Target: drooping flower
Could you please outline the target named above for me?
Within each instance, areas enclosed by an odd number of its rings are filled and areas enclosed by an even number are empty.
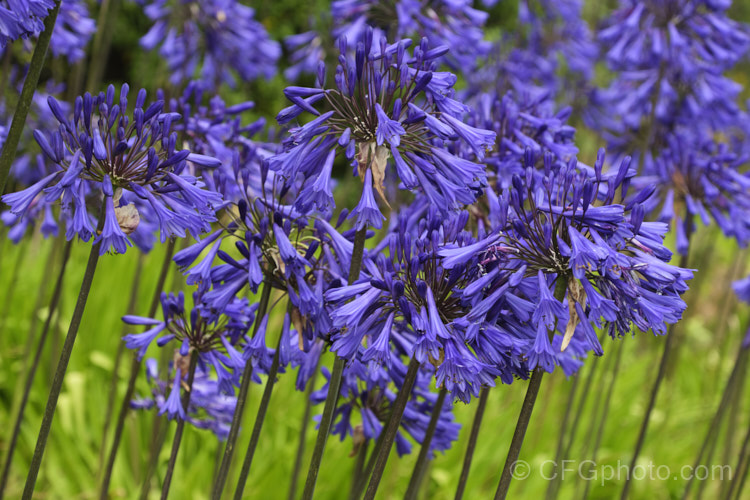
[[[455,154],[445,143],[460,138],[479,157],[494,144],[494,133],[466,126],[459,120],[451,120],[448,116],[461,117],[469,108],[454,99],[453,85],[457,78],[449,73],[435,71],[435,58],[449,50],[444,46],[430,49],[425,38],[411,56],[405,51],[411,41],[405,39],[389,46],[382,38],[377,44],[370,28],[358,44],[353,58],[349,53],[346,38],[341,38],[335,88],[288,87],[284,94],[293,104],[276,117],[283,124],[307,111],[317,117],[311,121],[291,129],[284,152],[269,159],[270,168],[287,179],[295,179],[299,175],[305,177],[296,206],[300,210],[314,207],[323,212],[330,210],[330,198],[318,195],[327,179],[331,151],[342,154],[355,166],[357,174],[363,182],[371,177],[374,188],[386,204],[385,182],[394,172],[408,190],[425,192],[435,205],[446,211],[456,210],[474,201],[485,182],[483,166]],[[368,211],[366,219],[370,222],[379,218]],[[367,208],[376,208],[372,202]]]
[[[183,374],[179,367],[175,369],[173,381],[159,379],[158,362],[154,359],[148,359],[146,363],[146,374],[151,390],[150,396],[134,398],[130,404],[131,408],[143,410],[158,408],[161,413],[167,412],[170,418],[180,417],[198,429],[207,429],[214,433],[220,441],[227,438],[236,405],[236,397],[223,391],[219,382],[212,377],[210,371],[201,366],[197,367],[191,389],[190,400],[186,412],[182,411],[182,404],[176,405],[180,392],[174,390],[175,382],[179,382]],[[167,403],[172,398],[171,404]]]
[[[119,102],[115,103],[115,89],[111,85],[106,92],[93,97],[89,93],[76,99],[72,121],[54,97],[48,99],[50,109],[61,126],[49,135],[35,130],[34,136],[43,152],[55,165],[57,170],[23,192],[7,194],[2,199],[9,204],[12,213],[20,215],[29,207],[30,197],[43,197],[45,203],[53,203],[60,199],[63,208],[75,207],[68,225],[67,238],[77,236],[86,241],[92,236],[93,230],[86,207],[89,195],[103,193],[107,202],[111,198],[116,204],[109,220],[116,216],[123,232],[134,232],[128,221],[134,221],[134,208],[158,224],[162,240],[176,236],[185,237],[186,231],[195,236],[210,229],[210,223],[215,221],[214,208],[222,202],[219,194],[201,189],[202,185],[198,179],[185,173],[188,161],[210,167],[218,166],[219,161],[210,157],[191,153],[187,150],[176,151],[177,135],[171,128],[171,123],[181,117],[175,113],[162,113],[163,101],[154,102],[144,110],[146,90],[139,91],[132,114],[128,112],[128,84],[121,89]],[[43,187],[43,195],[36,187]]]
[[[55,6],[54,0],[4,0],[0,2],[0,48],[4,47],[9,43],[20,38],[24,39],[43,30],[43,20],[48,15],[48,11]]]

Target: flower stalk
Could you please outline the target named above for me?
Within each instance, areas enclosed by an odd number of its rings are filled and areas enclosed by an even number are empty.
[[[55,4],[44,21],[44,30],[40,33],[24,83],[22,90],[4,146],[0,155],[0,194],[4,193],[11,166],[15,158],[18,146],[39,80],[61,4],[61,0],[57,0]]]
[[[69,362],[91,288],[98,262],[102,240],[98,239],[92,245],[80,290],[76,304],[53,380],[52,385],[48,399],[26,482],[22,496],[23,500],[30,500],[33,494],[55,412],[67,367]],[[97,232],[102,230],[105,220],[105,213],[106,203],[102,203],[100,212]]]

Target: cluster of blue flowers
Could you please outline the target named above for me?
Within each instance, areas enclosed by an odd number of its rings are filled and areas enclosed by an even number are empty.
[[[750,50],[750,29],[728,17],[726,0],[623,0],[594,35],[583,18],[580,0],[518,2],[518,31],[489,40],[490,14],[468,0],[336,0],[330,6],[330,18],[311,20],[311,30],[285,37],[286,60],[269,22],[238,0],[137,0],[150,28],[139,35],[142,48],[159,53],[167,72],[165,89],[130,95],[128,84],[65,101],[62,87],[51,82],[37,94],[12,174],[15,189],[0,198],[8,206],[1,219],[16,243],[31,229],[99,245],[99,253],[123,254],[132,245],[145,252],[158,243],[186,241],[172,258],[192,293],[192,305],[183,291],[161,292],[161,318],[124,315],[125,324],[146,329],[122,338],[137,360],[145,359],[150,394],[130,401],[132,408],[149,409],[234,440],[245,397],[242,380],[272,385],[278,374],[296,370],[296,389],[305,391],[320,372],[327,382],[310,389],[308,403],[333,405],[333,425],[320,431],[352,439],[354,450],[383,438],[394,413],[403,412],[394,440],[400,456],[429,441],[427,452],[446,451],[459,437],[452,404],[473,402],[482,390],[558,369],[569,377],[618,339],[638,331],[663,335],[682,318],[691,270],[671,263],[673,255],[665,242],[673,232],[678,253],[687,254],[696,217],[744,245],[750,241],[749,112],[736,103],[742,87],[726,75]],[[84,1],[63,1],[50,50],[67,64],[86,62],[86,45],[97,29]],[[0,46],[40,33],[52,0],[0,1]],[[280,70],[291,83],[282,91],[289,104],[272,121],[258,115],[255,102],[220,93],[228,87],[244,92],[252,82],[274,78]],[[580,151],[573,120],[581,118],[599,134],[609,154]],[[595,64],[601,52],[612,76],[600,89],[594,86]],[[10,125],[8,102],[0,100],[0,147]],[[168,349],[170,362],[147,359],[157,348]],[[272,326],[280,306],[287,308],[281,329]],[[342,187],[354,177],[356,205]],[[325,368],[326,355],[345,367],[340,371]],[[6,79],[13,88],[23,73],[18,67]],[[750,288],[746,279],[734,287],[744,299]]]
[[[55,4],[54,0],[3,0],[0,4],[0,48],[5,47],[9,43],[22,38],[26,38],[43,30],[43,21]]]

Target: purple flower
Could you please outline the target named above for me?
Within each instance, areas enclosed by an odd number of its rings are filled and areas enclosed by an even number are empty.
[[[342,154],[356,166],[359,177],[366,180],[367,171],[371,172],[372,183],[365,180],[365,191],[371,186],[386,201],[386,181],[389,177],[389,165],[395,164],[395,172],[406,188],[413,191],[422,188],[436,205],[446,211],[457,209],[474,201],[486,180],[483,166],[454,153],[443,141],[446,129],[453,129],[441,118],[450,113],[463,113],[467,108],[454,99],[452,86],[456,79],[453,74],[435,72],[433,59],[442,51],[432,52],[425,39],[414,51],[413,56],[407,54],[408,39],[389,45],[383,40],[376,44],[368,30],[362,41],[358,43],[353,59],[348,52],[346,40],[340,39],[340,63],[337,68],[334,88],[288,87],[284,94],[294,104],[277,117],[281,124],[306,111],[317,117],[306,124],[290,129],[284,152],[269,159],[269,168],[290,180],[301,174],[304,178],[295,207],[301,211],[313,206],[324,212],[330,211],[331,197],[318,195],[327,178],[331,151]],[[463,141],[472,141],[469,150],[481,152],[492,145],[494,136],[492,132],[462,127]],[[362,210],[375,208],[367,193],[363,193]],[[326,105],[324,110],[318,111],[317,102]],[[370,220],[380,219],[369,215]]]
[[[150,30],[141,39],[141,46],[149,50],[159,47],[159,53],[167,62],[171,75],[170,79],[174,85],[191,79],[196,71],[200,71],[200,80],[203,88],[214,88],[223,83],[236,86],[236,73],[242,81],[251,81],[261,78],[271,79],[276,72],[276,64],[281,54],[281,48],[278,42],[271,40],[264,26],[255,19],[255,11],[235,0],[215,0],[202,2],[157,0],[146,5],[144,12],[154,23]]]

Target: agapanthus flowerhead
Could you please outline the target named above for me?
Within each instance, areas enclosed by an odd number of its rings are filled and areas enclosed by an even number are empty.
[[[145,332],[137,334],[129,334],[123,337],[127,348],[136,350],[139,357],[143,357],[150,346],[155,342],[160,347],[169,346],[178,351],[181,357],[187,359],[190,352],[197,351],[200,365],[213,367],[223,391],[229,393],[233,392],[233,387],[238,385],[239,376],[245,366],[245,360],[242,354],[242,344],[246,345],[250,342],[246,335],[255,318],[255,310],[258,306],[250,306],[247,299],[235,299],[219,312],[212,308],[204,301],[200,292],[193,294],[193,309],[186,309],[184,297],[181,291],[178,295],[162,293],[161,300],[163,319],[147,318],[135,316],[123,316],[123,322],[132,325],[143,325],[149,327]]]
[[[164,380],[159,378],[158,362],[154,359],[149,359],[145,362],[147,379],[151,389],[151,396],[133,399],[129,405],[134,409],[145,410],[156,408],[160,414],[166,413],[169,419],[178,418],[183,419],[197,428],[210,430],[221,440],[227,439],[236,403],[236,397],[223,391],[220,383],[216,380],[205,366],[197,366],[190,393],[190,400],[186,413],[182,408],[180,397],[182,391],[180,386],[185,382],[184,361],[179,357],[177,363],[171,363],[170,372],[173,377],[169,380]]]
[[[509,186],[514,175],[525,175],[526,168],[533,158],[535,169],[541,171],[553,167],[545,162],[564,165],[577,155],[579,150],[575,143],[575,128],[568,123],[572,110],[569,106],[557,110],[554,102],[546,97],[533,97],[521,92],[508,91],[498,85],[486,92],[473,88],[469,100],[472,106],[470,123],[476,126],[496,131],[498,135],[497,146],[485,157],[484,162],[488,167],[487,175],[491,182],[505,188]]]
[[[48,15],[48,11],[55,6],[54,0],[2,0],[0,3],[0,48],[5,47],[8,43],[21,38],[26,38],[31,35],[41,32],[44,28],[43,23],[44,18]]]
[[[452,48],[450,52],[444,55],[443,59],[453,70],[468,71],[475,65],[477,58],[486,55],[491,44],[484,39],[484,25],[488,17],[488,13],[473,8],[471,0],[400,0],[388,2],[373,0],[336,0],[331,3],[331,14],[334,24],[332,32],[334,39],[345,38],[353,43],[364,39],[369,25],[375,29],[373,34],[376,44],[381,38],[388,39],[427,38],[436,45],[445,45]]]
[[[723,74],[745,56],[750,48],[750,27],[732,20],[726,12],[732,1],[676,0],[621,0],[620,6],[605,23],[605,27],[599,33],[599,40],[607,50],[607,63],[616,75],[608,88],[596,91],[586,117],[592,127],[606,130],[622,141],[622,136],[630,137],[622,148],[627,155],[643,148],[643,135],[651,135],[652,139],[646,146],[650,149],[662,135],[660,129],[673,130],[677,124],[696,128],[707,127],[715,130],[737,123],[739,111],[735,101],[743,87]],[[649,133],[641,129],[644,124],[655,130]]]
[[[483,276],[479,266],[454,261],[454,266],[446,267],[438,252],[445,247],[456,246],[469,253],[471,248],[484,248],[498,236],[482,234],[477,238],[468,230],[469,212],[462,212],[445,216],[423,196],[419,196],[411,206],[399,213],[397,222],[390,228],[382,244],[370,256],[363,267],[361,278],[352,285],[331,287],[324,293],[333,331],[331,349],[350,363],[364,362],[371,371],[390,366],[397,357],[394,350],[416,358],[420,363],[434,365],[436,386],[446,388],[452,396],[466,402],[477,396],[483,386],[493,386],[497,377],[509,383],[516,377],[526,377],[518,347],[496,327],[495,315],[490,323],[475,322],[471,316],[478,304],[464,299],[469,290],[483,290]],[[503,324],[519,324],[513,312],[509,311],[502,315]],[[486,332],[485,327],[493,328],[492,332]],[[485,333],[492,338],[485,341]]]
[[[369,170],[374,189],[386,204],[385,181],[394,172],[406,190],[424,192],[435,205],[446,211],[455,210],[473,202],[486,182],[484,166],[455,154],[447,146],[452,141],[462,142],[479,159],[494,145],[495,133],[463,124],[461,117],[469,108],[454,99],[455,74],[436,71],[434,60],[449,49],[444,46],[430,48],[425,38],[411,56],[407,51],[411,40],[403,40],[391,45],[382,40],[380,44],[374,44],[372,30],[368,30],[352,56],[349,52],[346,40],[341,38],[339,64],[336,69],[335,88],[288,87],[284,94],[293,104],[278,114],[277,121],[285,124],[305,112],[315,115],[315,119],[291,130],[285,143],[286,151],[269,159],[270,168],[288,179],[305,178],[296,205],[302,213],[314,208],[324,212],[332,208],[330,197],[320,195],[330,181],[330,152],[342,153],[355,167],[357,175],[365,182]]]
[[[224,83],[234,87],[236,83],[235,73],[243,81],[251,81],[261,78],[271,78],[276,72],[276,64],[281,54],[280,44],[270,38],[263,24],[255,19],[255,10],[235,0],[216,0],[206,1],[184,0],[158,0],[154,2],[145,2],[144,12],[154,23],[150,30],[141,39],[141,46],[149,50],[159,47],[159,53],[166,61],[171,73],[170,81],[176,85],[192,79],[196,71],[200,72],[200,80],[205,88],[212,89]]]
[[[693,223],[696,218],[707,226],[713,221],[726,236],[734,239],[743,247],[750,241],[750,172],[747,168],[748,153],[727,143],[719,142],[689,129],[680,129],[666,138],[666,146],[662,148],[658,155],[645,161],[642,174],[633,180],[634,187],[640,188],[650,185],[656,186],[656,194],[643,205],[646,210],[660,220],[669,224],[676,231],[678,252],[684,255],[688,252],[690,234],[693,230]]]
[[[222,194],[226,202],[261,196],[265,188],[270,192],[274,177],[266,172],[264,179],[261,173],[261,165],[265,160],[279,149],[278,144],[259,141],[254,137],[265,128],[266,121],[263,117],[245,124],[244,119],[247,111],[254,109],[255,103],[250,100],[229,106],[219,95],[212,95],[204,90],[200,81],[190,81],[180,97],[169,100],[168,111],[179,113],[183,118],[172,126],[190,146],[191,152],[220,159],[221,165],[217,167],[205,168],[201,165],[194,163],[189,164],[189,173],[197,177],[200,176],[208,189]]]
[[[87,241],[94,232],[86,209],[87,199],[91,192],[104,197],[105,206],[115,202],[114,210],[106,209],[108,221],[116,219],[120,222],[117,238],[133,231],[134,208],[143,213],[148,213],[158,225],[162,239],[185,236],[186,231],[195,236],[210,229],[210,223],[216,220],[214,212],[222,201],[219,194],[202,189],[203,184],[185,171],[188,161],[207,167],[219,166],[220,162],[214,158],[177,149],[177,133],[171,130],[172,122],[181,118],[177,113],[162,113],[163,101],[154,102],[144,109],[147,92],[143,89],[138,93],[132,113],[128,113],[128,87],[126,83],[121,89],[119,102],[115,102],[114,86],[96,96],[86,95],[76,99],[72,121],[63,111],[59,103],[52,96],[48,100],[50,109],[60,124],[58,130],[49,134],[36,130],[33,135],[45,154],[59,169],[23,191],[6,195],[2,199],[11,206],[11,212],[20,215],[44,192],[44,201],[51,204],[59,199],[64,207],[75,207],[73,219],[68,228],[68,240],[77,235]],[[102,254],[112,247],[119,251],[122,246],[102,244]]]
[[[564,352],[577,333],[597,355],[603,353],[592,326],[605,327],[612,338],[630,332],[633,325],[642,331],[666,332],[665,325],[677,322],[686,306],[680,295],[687,290],[686,281],[692,277],[692,271],[667,264],[672,254],[662,243],[668,227],[665,223],[644,221],[643,203],[653,192],[653,188],[643,190],[625,204],[615,203],[615,196],[626,197],[631,173],[628,158],[614,173],[602,173],[604,155],[600,153],[593,172],[578,168],[575,159],[562,168],[552,168],[539,174],[531,162],[524,177],[515,176],[511,187],[498,196],[488,193],[494,200],[489,209],[496,214],[489,217],[499,231],[494,242],[482,248],[472,247],[443,250],[440,254],[451,259],[450,266],[479,252],[484,272],[502,277],[500,270],[517,270],[517,277],[512,280],[525,288],[526,299],[537,305],[527,311],[537,336],[533,349],[536,360],[547,369],[550,360],[541,354],[552,355],[551,347],[557,344]],[[539,337],[558,330],[561,336],[547,339]],[[535,293],[530,283],[522,284],[529,275],[534,277]],[[489,304],[473,314],[479,320]],[[527,305],[520,303],[514,307],[520,311]]]
[[[79,0],[67,0],[62,2],[49,47],[55,57],[65,56],[70,63],[77,62],[86,55],[86,47],[92,36],[96,31],[96,22],[89,15],[89,10],[86,2]]]
[[[477,72],[466,74],[470,80],[487,83],[503,84],[502,91],[513,89],[519,93],[537,97],[545,95],[554,100],[571,103],[582,94],[592,76],[598,52],[589,28],[582,14],[582,2],[578,0],[520,0],[518,4],[518,20],[517,28],[507,33],[492,46],[490,57],[480,60],[480,67]]]

